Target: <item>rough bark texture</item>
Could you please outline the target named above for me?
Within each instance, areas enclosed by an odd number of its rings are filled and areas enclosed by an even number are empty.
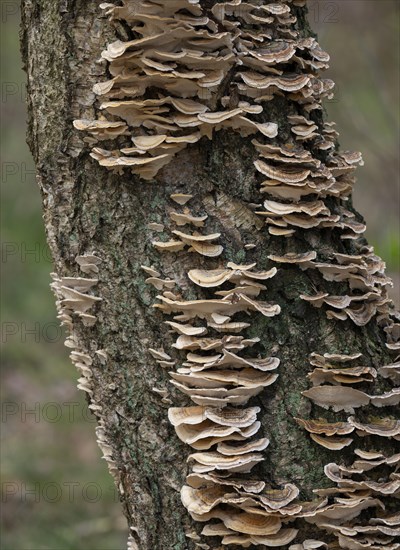
[[[259,269],[272,267],[267,255],[315,249],[322,256],[336,250],[351,253],[352,242],[342,242],[333,230],[298,232],[295,239],[286,240],[258,230],[250,210],[248,227],[236,227],[234,211],[258,196],[253,160],[257,157],[250,140],[225,132],[219,132],[211,142],[206,139],[180,153],[175,160],[161,171],[154,182],[144,182],[131,175],[112,175],[89,157],[89,150],[71,124],[75,118],[95,118],[97,105],[91,86],[103,78],[106,65],[97,62],[106,44],[125,32],[122,26],[112,25],[101,14],[97,0],[22,0],[22,50],[28,76],[29,120],[28,141],[37,166],[38,181],[43,200],[45,226],[57,273],[61,276],[78,276],[76,255],[95,252],[102,260],[95,294],[103,299],[96,307],[97,323],[91,328],[76,322],[74,330],[79,349],[93,357],[93,389],[95,401],[101,404],[107,439],[119,472],[120,495],[129,526],[140,550],[194,549],[194,542],[184,536],[193,523],[181,504],[179,493],[187,471],[186,458],[190,450],[179,441],[167,419],[167,407],[152,387],[169,387],[168,376],[149,355],[148,348],[169,347],[172,341],[161,313],[152,307],[157,291],[144,283],[146,275],[140,268],[141,263],[161,267],[163,274],[179,280],[184,290],[186,270],[204,262],[181,254],[160,255],[150,244],[155,235],[146,227],[150,221],[165,222],[167,218],[167,197],[178,190],[195,194],[196,208],[207,213],[211,221],[206,228],[221,232],[226,261],[245,263],[256,261]],[[300,293],[331,287],[316,271],[301,272],[296,266],[283,267],[269,285],[268,300],[281,305],[282,314],[269,320],[260,316],[250,329],[249,336],[260,336],[259,353],[277,355],[281,360],[280,377],[270,391],[266,390],[252,401],[263,409],[260,420],[271,442],[267,460],[257,468],[261,477],[273,483],[294,482],[301,488],[303,498],[312,498],[312,488],[329,486],[322,465],[332,461],[332,452],[314,444],[292,417],[308,418],[312,404],[299,393],[308,388],[309,354],[313,352],[364,353],[368,367],[391,363],[385,345],[385,333],[373,322],[358,328],[349,320],[342,322],[327,319],[323,309],[315,309],[299,298]],[[290,107],[284,98],[275,98],[265,109],[267,120],[279,122],[281,139],[289,131],[285,116]],[[170,397],[176,407],[189,404],[182,395],[170,389]],[[103,366],[94,352],[105,348],[109,359]],[[244,242],[256,242],[257,248],[244,252]],[[332,420],[348,416],[326,412],[325,417]],[[313,534],[302,530],[300,541]],[[344,461],[351,451],[344,449],[341,455]],[[306,22],[300,18],[305,33],[309,32]]]

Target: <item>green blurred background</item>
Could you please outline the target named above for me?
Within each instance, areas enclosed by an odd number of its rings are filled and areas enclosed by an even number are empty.
[[[77,373],[70,362],[56,318],[53,296],[49,288],[52,267],[44,236],[39,192],[36,186],[33,162],[25,142],[25,78],[19,56],[18,31],[19,22],[18,3],[1,0],[1,69],[2,73],[1,106],[2,128],[1,132],[2,290],[2,384],[1,388],[2,408],[2,527],[1,550],[119,550],[125,547],[126,532],[113,484],[95,441],[94,420],[87,412],[84,397],[76,388]],[[354,204],[367,220],[369,240],[384,259],[398,290],[400,266],[399,193],[399,2],[395,0],[310,0],[310,20],[319,37],[321,45],[331,53],[332,61],[328,76],[337,82],[337,96],[327,106],[330,119],[337,122],[343,148],[363,151],[366,167],[359,169]],[[393,296],[399,302],[399,294],[394,291]]]

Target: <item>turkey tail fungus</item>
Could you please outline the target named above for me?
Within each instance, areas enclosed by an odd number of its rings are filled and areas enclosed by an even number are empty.
[[[85,17],[87,7],[77,7],[75,35],[70,38],[64,12],[54,15],[65,39],[73,42],[79,62],[67,69],[78,88],[67,92],[74,128],[66,126],[56,156],[62,178],[50,173],[40,152],[35,153],[44,198],[47,233],[56,261],[53,287],[72,360],[80,372],[79,387],[88,393],[89,406],[98,419],[97,438],[116,483],[130,526],[129,549],[151,550],[277,547],[293,550],[327,548],[394,550],[399,547],[400,517],[395,513],[400,491],[398,441],[400,323],[388,294],[390,283],[384,264],[364,238],[365,225],[351,201],[356,168],[364,163],[360,154],[338,149],[336,125],[326,120],[322,102],[333,97],[334,82],[320,76],[330,57],[319,45],[306,22],[306,0],[124,0],[118,4],[90,2],[90,26]],[[31,118],[36,119],[46,107],[29,74]],[[46,55],[28,29],[24,37],[30,56]],[[25,0],[25,20],[35,16]],[[37,140],[44,128],[30,128]]]

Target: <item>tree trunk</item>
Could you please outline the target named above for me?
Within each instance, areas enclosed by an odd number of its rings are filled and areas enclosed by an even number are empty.
[[[355,156],[333,173],[339,183],[336,193],[320,192],[302,197],[300,204],[321,199],[330,213],[300,215],[301,219],[331,218],[306,228],[287,222],[285,227],[296,231],[292,236],[275,235],[279,216],[269,210],[269,222],[259,212],[265,199],[292,205],[273,194],[260,194],[260,183],[265,180],[253,164],[260,158],[252,139],[279,146],[295,140],[293,115],[305,116],[323,133],[323,110],[305,110],[306,102],[296,102],[296,92],[276,88],[270,100],[261,101],[263,114],[246,116],[258,122],[278,124],[278,134],[273,140],[260,134],[247,136],[226,126],[181,150],[146,182],[137,173],[109,171],[91,158],[93,141],[73,127],[74,119],[99,120],[101,102],[92,91],[94,84],[110,79],[107,62],[99,62],[102,51],[117,39],[127,41],[138,37],[123,20],[110,22],[95,0],[22,0],[22,51],[28,77],[29,128],[27,138],[37,166],[38,182],[43,198],[44,220],[56,271],[54,286],[63,323],[71,331],[67,341],[80,372],[80,386],[87,391],[89,406],[99,418],[98,436],[118,488],[130,530],[130,547],[142,550],[220,547],[220,537],[196,537],[206,523],[194,520],[181,503],[180,490],[191,467],[186,458],[194,450],[180,440],[168,420],[168,407],[193,406],[188,397],[170,384],[169,369],[159,365],[162,350],[181,366],[187,351],[173,348],[177,336],[164,321],[174,319],[153,304],[161,304],[162,291],[145,282],[150,276],[140,266],[153,266],[163,280],[169,278],[177,284],[171,291],[183,300],[213,299],[215,291],[232,288],[200,288],[186,276],[190,270],[226,269],[226,263],[253,264],[257,273],[277,267],[277,274],[265,283],[259,299],[281,307],[269,306],[243,306],[233,321],[252,323],[241,335],[261,340],[238,356],[281,359],[276,382],[251,399],[249,405],[259,407],[260,433],[271,440],[263,454],[264,461],[254,467],[251,475],[274,489],[290,483],[301,491],[295,502],[313,500],[313,490],[336,486],[324,472],[324,465],[334,462],[349,465],[355,460],[354,449],[379,450],[389,457],[395,450],[395,439],[371,434],[361,428],[349,435],[354,441],[337,452],[317,443],[295,418],[346,422],[352,407],[326,410],[301,393],[310,388],[310,354],[363,354],[346,365],[331,357],[336,368],[363,366],[370,368],[353,385],[342,377],[334,380],[322,363],[328,358],[313,359],[324,371],[317,385],[342,384],[370,395],[390,392],[398,374],[396,367],[378,371],[395,360],[396,337],[390,303],[385,302],[385,279],[377,258],[372,256],[361,233],[363,221],[339,184],[349,185],[349,167]],[[187,234],[197,230],[171,223],[170,212],[184,210],[169,197],[176,192],[194,195],[187,205],[198,216],[208,214],[201,234],[220,233],[221,256],[205,257],[206,246],[192,252],[185,250],[161,253],[151,242],[179,239],[172,229]],[[307,539],[340,543],[342,548],[351,548],[344,533],[308,522],[301,513],[287,516],[299,533],[289,542],[300,545]],[[234,93],[240,67],[230,69],[211,99],[203,100],[212,112],[235,108],[243,98]],[[347,259],[333,256],[339,254],[368,256],[360,277],[370,280],[351,287],[357,268],[349,268],[347,277],[332,279],[320,264],[346,264]],[[367,293],[376,292],[360,302],[337,308],[320,299],[317,306],[299,296],[322,294],[353,297]],[[297,19],[288,26],[298,34],[288,37],[288,42],[312,36],[306,20],[306,8],[287,2]],[[376,408],[373,402],[356,409],[354,415],[364,425],[369,417],[394,418],[395,407]],[[324,165],[334,150],[318,148],[319,138],[296,142]],[[324,56],[312,57],[315,66],[280,63],[283,72],[314,73]],[[199,0],[200,11],[212,19],[215,0]],[[384,501],[390,513],[393,501],[378,488],[368,492]],[[268,178],[279,182],[279,170],[292,164],[277,165],[270,155],[273,171]],[[133,146],[126,133],[116,140],[119,148]],[[222,334],[211,329],[211,318],[206,316],[210,337],[217,339]],[[286,255],[316,252],[303,261]],[[228,515],[238,510],[224,503],[219,507]],[[244,28],[253,26],[245,21],[246,10],[237,16]],[[159,96],[151,89],[144,91],[144,100]],[[76,291],[102,299],[97,301],[77,296]],[[74,283],[68,277],[99,280]],[[279,32],[277,20],[264,25]],[[222,96],[230,95],[230,105],[221,105]],[[313,171],[316,165],[306,163],[300,169]],[[107,149],[114,150],[118,146],[110,138]],[[382,403],[395,404],[395,394]],[[400,434],[396,424],[389,435]],[[341,239],[346,232],[356,239]],[[217,21],[215,33],[224,31]],[[242,541],[249,536],[239,530]]]

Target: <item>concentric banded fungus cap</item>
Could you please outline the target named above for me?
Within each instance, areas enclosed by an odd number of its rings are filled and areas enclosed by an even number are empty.
[[[225,526],[230,529],[239,533],[261,536],[266,535],[277,534],[281,527],[281,520],[277,517],[270,516],[268,517],[247,513],[237,513],[233,511],[231,512],[221,512],[218,517],[222,520]]]
[[[339,435],[346,435],[354,431],[354,426],[353,426],[346,422],[342,422],[330,423],[323,419],[316,419],[306,420],[298,418],[295,418],[296,422],[303,427],[310,433],[317,434],[324,434],[328,436]]]
[[[196,461],[192,468],[194,472],[200,473],[209,472],[216,470],[225,470],[235,472],[249,472],[258,463],[266,459],[259,453],[250,453],[238,456],[225,456],[215,452],[200,452],[189,455],[188,461]]]
[[[195,406],[197,407],[169,408],[168,415],[170,421],[173,426],[178,426],[182,424],[198,424],[208,419],[222,426],[245,427],[249,426],[255,422],[260,411],[260,407],[253,407],[245,409],[231,408],[226,408],[222,409],[207,407]]]
[[[383,437],[395,437],[400,435],[400,421],[393,418],[388,417],[384,418],[376,418],[372,419],[366,423],[359,422],[352,416],[348,418],[348,422],[362,434],[370,434],[377,435]]]
[[[272,179],[280,182],[286,184],[296,184],[302,182],[308,178],[311,173],[310,169],[299,168],[295,167],[286,167],[278,168],[275,166],[269,165],[262,160],[258,160],[254,163],[257,170],[262,174]]]
[[[331,437],[323,437],[316,434],[311,433],[310,436],[313,441],[322,446],[328,449],[333,450],[341,450],[345,447],[349,445],[353,442],[353,438]]]
[[[278,510],[282,509],[298,497],[299,493],[299,489],[295,485],[291,483],[286,483],[282,489],[275,489],[267,488],[262,491],[259,496],[260,501],[271,510]]]
[[[184,485],[181,490],[181,499],[183,504],[189,512],[192,512],[199,515],[208,513],[210,511],[219,504],[234,502],[239,495],[235,492],[229,493],[226,492],[225,488],[219,485],[212,486],[200,489],[193,489],[192,487]]]
[[[251,452],[260,452],[266,449],[270,442],[268,438],[264,438],[257,440],[237,445],[233,445],[225,442],[219,443],[217,447],[217,451],[222,454],[228,456],[238,455],[245,454]]]
[[[208,420],[200,424],[192,425],[183,424],[175,427],[176,433],[180,440],[197,450],[208,450],[212,446],[220,443],[224,441],[242,441],[254,435],[260,428],[260,422],[255,422],[251,425],[245,428],[232,427],[215,424]]]
[[[200,533],[206,536],[220,536],[229,535],[234,533],[233,531],[225,527],[226,526],[222,523],[217,523],[213,524],[207,524]]]

